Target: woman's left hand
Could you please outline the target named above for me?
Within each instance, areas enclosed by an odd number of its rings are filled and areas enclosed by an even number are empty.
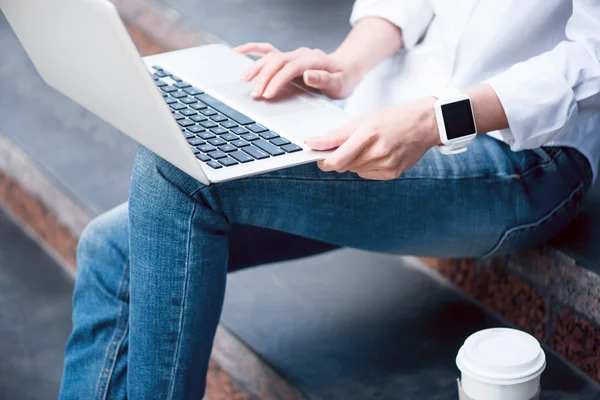
[[[361,178],[376,180],[392,180],[397,178],[408,169],[415,165],[429,149],[440,143],[433,105],[435,101],[433,97],[429,97],[417,100],[405,106],[388,107],[373,114],[362,117],[347,125],[320,137],[308,139],[305,143],[314,150],[327,150],[336,149],[330,156],[319,162],[319,166],[323,171],[356,172]]]

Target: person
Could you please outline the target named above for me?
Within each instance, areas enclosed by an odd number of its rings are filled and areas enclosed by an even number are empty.
[[[240,267],[257,264],[273,256],[268,241],[279,232],[290,241],[284,250],[290,257],[340,246],[406,255],[437,257],[488,257],[541,244],[563,229],[581,209],[583,199],[597,173],[600,150],[600,3],[594,0],[545,0],[488,2],[471,0],[357,0],[351,19],[353,29],[338,49],[329,54],[308,47],[282,53],[270,44],[250,43],[237,48],[240,53],[261,55],[242,79],[254,82],[253,96],[271,98],[295,77],[333,98],[348,98],[346,110],[355,117],[353,123],[306,142],[313,150],[335,149],[324,161],[206,187],[143,147],[135,160],[129,203],[95,220],[83,234],[78,252],[78,274],[74,297],[73,330],[67,346],[61,398],[195,399],[203,397],[211,347],[220,316],[230,255]],[[445,87],[457,88],[470,97],[479,134],[464,153],[446,156],[435,148],[440,142],[432,94]],[[246,242],[262,244],[263,254],[250,256],[236,247]]]

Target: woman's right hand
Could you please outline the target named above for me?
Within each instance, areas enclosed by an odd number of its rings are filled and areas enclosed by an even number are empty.
[[[310,87],[317,89],[330,98],[341,99],[350,95],[362,78],[359,68],[338,58],[333,54],[329,54],[317,49],[301,48],[288,52],[281,52],[270,43],[247,43],[234,49],[238,52],[245,55],[253,54],[261,56],[241,78],[248,82],[255,80],[253,91],[251,95],[256,98],[273,98],[289,83],[295,78],[302,77],[305,84]]]

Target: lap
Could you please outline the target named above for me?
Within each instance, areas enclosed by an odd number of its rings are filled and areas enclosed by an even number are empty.
[[[351,173],[340,174],[321,172],[314,163],[224,183],[204,186],[159,158],[144,150],[137,163],[154,163],[159,176],[184,191],[195,201],[203,202],[203,197],[210,196],[230,222],[272,229],[326,242],[334,245],[405,254],[446,257],[482,256],[498,250],[513,250],[546,240],[565,226],[576,213],[589,184],[574,151],[561,149],[512,152],[507,145],[487,136],[481,136],[473,144],[467,153],[445,157],[435,150],[429,151],[418,164],[395,181],[367,181]],[[538,225],[544,228],[535,230]]]

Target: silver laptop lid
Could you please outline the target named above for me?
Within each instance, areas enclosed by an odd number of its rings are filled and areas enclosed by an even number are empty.
[[[46,83],[192,176],[208,184],[207,179],[180,132],[179,128],[162,98],[138,53],[114,6],[106,0],[0,0],[0,9],[4,14],[38,71]]]

